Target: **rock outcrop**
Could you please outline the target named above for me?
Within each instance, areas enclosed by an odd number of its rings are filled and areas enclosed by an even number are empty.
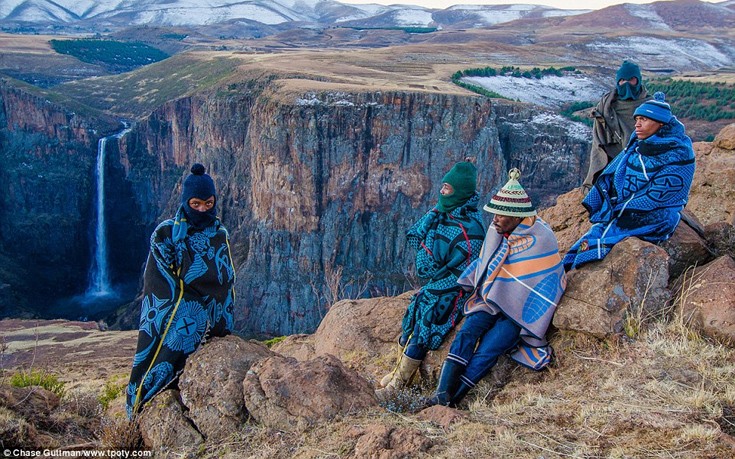
[[[187,361],[184,371],[179,379],[182,403],[189,408],[188,416],[201,434],[209,441],[219,441],[237,432],[248,417],[248,413],[243,403],[243,395],[242,382],[251,366],[259,360],[274,355],[265,346],[252,342],[246,342],[234,335],[216,340],[216,345],[205,345]],[[213,378],[218,383],[212,384]]]
[[[561,329],[583,331],[601,338],[623,331],[626,315],[644,318],[658,317],[666,307],[670,298],[668,287],[668,254],[661,248],[636,238],[629,238],[617,244],[605,258],[599,262],[591,263],[569,274],[567,289],[553,319],[554,326]]]
[[[726,254],[712,262],[696,268],[690,274],[682,277],[676,286],[675,294],[687,324],[691,324],[703,334],[735,347],[735,260]]]

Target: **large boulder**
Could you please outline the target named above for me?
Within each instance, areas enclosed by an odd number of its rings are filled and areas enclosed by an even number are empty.
[[[139,427],[145,446],[154,452],[156,457],[183,457],[187,451],[196,451],[199,446],[204,443],[204,438],[194,427],[185,414],[185,409],[181,402],[179,390],[166,390],[158,395],[149,402],[139,416]]]
[[[344,366],[338,358],[332,355],[321,356],[301,363],[295,359],[278,355],[257,362],[248,372],[242,384],[245,404],[246,408],[256,421],[268,427],[285,430],[301,429],[332,418],[376,406],[377,402],[372,388],[369,383],[354,371]]]
[[[735,346],[735,261],[731,257],[726,255],[694,270],[691,276],[685,276],[678,282],[676,299],[680,302],[681,310],[685,317],[690,319],[690,323],[704,335]]]
[[[555,206],[540,211],[539,216],[549,224],[558,240],[560,253],[565,254],[574,243],[592,227],[589,221],[589,214],[581,203],[584,198],[583,188],[577,188],[565,194],[558,196]]]
[[[402,351],[397,342],[401,332],[401,322],[414,291],[410,291],[395,297],[384,297],[356,300],[343,300],[333,305],[313,335],[298,335],[289,337],[274,346],[273,351],[304,361],[309,360],[317,356],[335,355],[348,366],[374,382],[393,369]],[[419,369],[422,378],[432,381],[437,377],[446,354],[456,332],[456,328],[447,337],[439,349],[429,353]]]
[[[696,160],[696,170],[687,208],[695,214],[706,225],[720,221],[732,222],[735,217],[735,124],[731,124],[723,128],[712,143],[698,142],[694,144]]]
[[[603,260],[585,265],[580,269],[570,272],[566,291],[557,309],[552,323],[559,329],[581,331],[603,338],[623,331],[625,318],[637,319],[637,323],[658,315],[665,309],[670,298],[668,287],[668,255],[662,248],[635,238],[628,238],[614,246],[610,253]]]
[[[706,242],[694,228],[682,220],[670,238],[659,245],[669,254],[669,278],[676,279],[690,267],[699,266],[708,262],[714,257]]]
[[[223,338],[215,338],[190,357],[179,380],[182,401],[189,410],[188,416],[208,441],[222,440],[238,431],[247,418],[248,414],[243,403],[242,382],[247,372],[254,363],[273,354],[267,347],[256,342],[249,342],[235,336],[231,335]]]

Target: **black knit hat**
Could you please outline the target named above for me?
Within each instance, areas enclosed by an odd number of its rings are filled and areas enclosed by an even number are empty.
[[[216,191],[213,179],[209,175],[205,173],[205,167],[199,163],[195,163],[191,169],[191,174],[184,180],[182,188],[182,198],[181,202],[184,207],[188,207],[188,203],[190,199],[195,198],[206,200],[212,196],[216,196]]]

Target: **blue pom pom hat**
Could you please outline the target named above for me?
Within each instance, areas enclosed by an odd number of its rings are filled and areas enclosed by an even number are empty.
[[[656,92],[654,95],[654,99],[647,101],[639,106],[634,112],[634,116],[641,116],[666,124],[673,118],[670,105],[665,102],[665,94],[662,92]]]

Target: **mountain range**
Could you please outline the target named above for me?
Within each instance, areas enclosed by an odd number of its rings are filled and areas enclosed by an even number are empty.
[[[37,26],[59,29],[78,28],[89,30],[115,29],[137,25],[176,26],[208,26],[233,22],[251,26],[256,25],[271,26],[326,27],[336,25],[358,27],[389,27],[476,28],[526,18],[542,18],[582,14],[590,10],[565,10],[536,5],[457,5],[444,9],[432,9],[410,5],[346,4],[331,0],[212,0],[208,1],[172,0],[161,2],[150,0],[85,0],[81,1],[63,0],[2,0],[0,4],[0,24],[3,28]]]

